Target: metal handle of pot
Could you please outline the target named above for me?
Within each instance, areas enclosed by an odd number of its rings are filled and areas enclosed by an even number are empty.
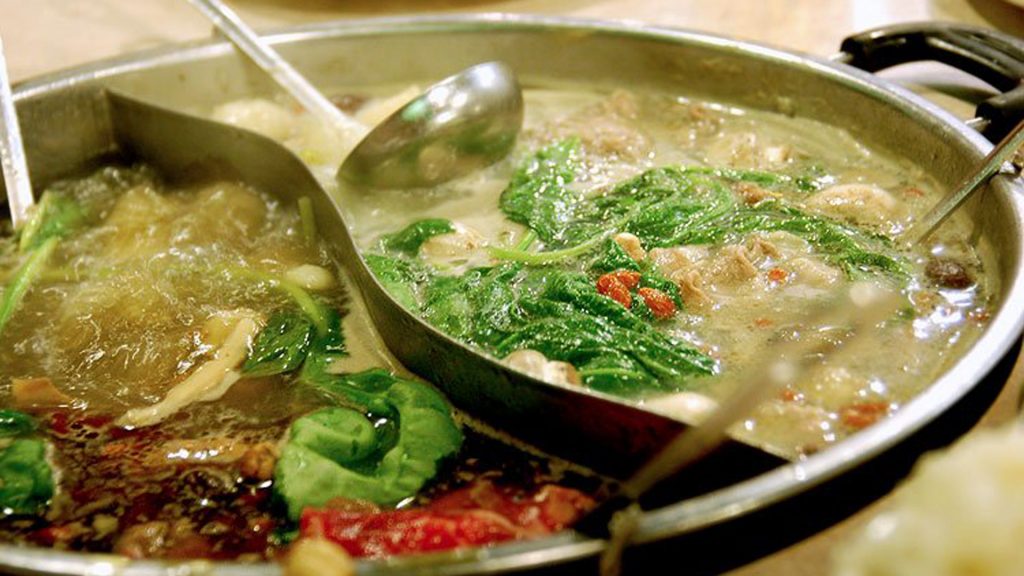
[[[846,38],[842,43],[838,60],[866,71],[873,72],[901,64],[923,61],[938,61],[968,73],[990,84],[1002,93],[980,103],[976,110],[976,118],[969,123],[992,141],[999,141],[1024,119],[1024,40],[996,31],[972,26],[947,23],[911,23],[873,29]]]

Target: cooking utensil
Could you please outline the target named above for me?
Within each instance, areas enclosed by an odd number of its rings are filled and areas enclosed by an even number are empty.
[[[1012,162],[1024,144],[1024,123],[1020,124],[995,147],[985,158],[978,169],[965,178],[963,182],[953,189],[944,197],[924,216],[902,235],[901,240],[912,246],[920,243],[929,237],[931,233],[959,208],[977,191],[982,189],[998,173],[1005,172],[1016,177],[1021,170]]]
[[[436,84],[401,108],[372,130],[344,160],[337,174],[339,181],[356,186],[378,188],[411,188],[436,185],[487,166],[506,156],[514,145],[523,120],[523,104],[521,90],[512,68],[499,62],[489,62],[471,67]]]
[[[855,341],[863,342],[877,324],[893,316],[903,301],[895,292],[866,282],[852,285],[819,303],[803,316],[801,323],[808,326],[843,326],[847,333],[842,341],[825,344],[805,339],[788,340],[784,338],[776,339],[757,364],[747,369],[739,380],[742,384],[701,423],[682,432],[651,460],[624,482],[615,487],[611,495],[573,526],[575,530],[590,536],[609,539],[610,545],[602,556],[601,575],[619,574],[621,553],[638,524],[640,509],[638,501],[656,485],[707,455],[728,439],[727,431],[760,404],[785,387],[804,380],[821,367],[823,358],[835,358],[841,351],[849,349]]]
[[[991,145],[957,119],[907,91],[858,70],[821,59],[685,31],[531,16],[484,15],[399,18],[306,26],[266,37],[315,80],[366,86],[421,82],[486,59],[507,61],[532,83],[608,88],[626,86],[688,94],[730,104],[775,110],[845,127],[865,145],[894,152],[927,170],[942,186],[954,186],[986,153]],[[1014,182],[998,180],[983,203],[970,201],[959,214],[979,228],[980,249],[996,285],[988,328],[923,394],[890,418],[824,451],[749,479],[739,470],[749,453],[698,468],[650,500],[652,509],[641,518],[626,555],[631,568],[664,571],[665,562],[685,562],[689,573],[720,573],[817,531],[892,487],[921,451],[950,441],[969,427],[1001,386],[1019,349],[1016,345],[1024,312],[1024,203]],[[193,110],[208,109],[227,100],[275,92],[275,87],[240,60],[225,42],[208,42],[118,58],[22,84],[16,91],[33,178],[41,186],[91,163],[112,147],[103,109],[84,115],[100,104],[76,88],[107,85],[164,105]],[[455,404],[473,403],[479,417],[548,450],[615,471],[623,478],[659,446],[652,438],[667,438],[680,430],[643,430],[628,438],[616,438],[600,428],[601,413],[589,399],[562,396],[557,387],[533,387],[499,379],[494,386],[479,386],[480,379],[491,376],[493,360],[473,355],[441,356],[435,331],[409,333],[404,324],[383,320],[400,317],[400,311],[379,307],[384,338],[392,348],[405,348],[412,369],[438,379]],[[473,551],[362,562],[359,571],[366,574],[479,574],[547,567],[593,571],[604,542],[586,539],[570,531],[535,540]],[[0,546],[0,562],[10,570],[55,573],[167,574],[187,568],[166,562],[125,563],[106,556]],[[202,564],[199,570],[222,574],[279,574],[276,564]],[[339,222],[335,212],[317,209],[320,231],[335,235]],[[557,420],[573,428],[567,435],[549,427]],[[630,447],[650,449],[644,456],[630,456]],[[715,459],[737,446],[731,443],[709,457]],[[734,474],[732,483],[722,489],[722,475]],[[1005,110],[988,120],[991,131]],[[1009,90],[1010,71],[1000,89]],[[1013,53],[990,47],[986,53]],[[871,37],[885,43],[885,32]]]
[[[347,136],[350,145],[358,141],[366,131],[365,127],[344,113],[328,100],[324,95],[241,20],[235,12],[218,0],[187,0],[206,17],[240,50],[247,56],[262,70],[272,77],[277,84],[302,105],[305,110],[319,119]]]
[[[2,39],[0,39],[0,160],[2,160],[3,174],[7,195],[7,201],[13,227],[18,230],[28,218],[28,214],[34,203],[34,197],[23,147],[20,129],[8,75]]]
[[[522,94],[515,75],[511,68],[499,62],[478,64],[443,80],[412,100],[366,135],[364,127],[337,108],[220,0],[188,0],[198,9],[239,48],[307,110],[345,135],[348,147],[358,141],[338,170],[338,178],[360,186],[396,188],[411,188],[432,186],[472,172],[504,157],[512,148],[522,124]]]
[[[932,60],[965,70],[1003,92],[980,103],[976,110],[976,117],[967,123],[998,144],[976,168],[972,168],[944,198],[902,236],[902,240],[911,245],[922,242],[945,220],[1004,167],[1024,143],[1020,122],[1024,111],[1024,59],[1024,40],[979,28],[938,23],[915,23],[870,30],[845,39],[835,60],[872,72],[915,61]],[[1010,166],[1009,173],[1019,171]]]

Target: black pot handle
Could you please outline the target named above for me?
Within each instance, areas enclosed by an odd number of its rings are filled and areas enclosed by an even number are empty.
[[[904,24],[877,28],[848,37],[842,42],[839,60],[866,71],[873,72],[901,64],[929,60],[945,63],[979,78],[1002,92],[978,105],[976,112],[977,120],[972,123],[990,140],[999,141],[1024,119],[1024,40],[993,30],[959,24],[929,23]]]

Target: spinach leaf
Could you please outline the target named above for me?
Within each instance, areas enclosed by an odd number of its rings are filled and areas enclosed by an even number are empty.
[[[0,450],[0,509],[12,514],[39,514],[53,496],[54,492],[53,473],[46,459],[46,445],[42,440],[18,438]]]
[[[827,260],[840,267],[850,276],[883,272],[900,277],[905,274],[905,267],[889,239],[884,236],[863,231],[838,221],[805,213],[780,200],[767,200],[751,206],[738,202],[729,185],[736,182],[748,182],[772,189],[803,189],[798,179],[790,176],[757,171],[698,167],[663,167],[650,170],[613,188],[605,194],[584,198],[561,195],[556,203],[561,216],[556,223],[562,227],[554,231],[552,221],[543,222],[544,232],[534,229],[555,250],[537,253],[504,248],[491,250],[497,258],[533,264],[542,264],[568,260],[604,245],[603,254],[593,260],[591,268],[597,272],[632,268],[609,245],[606,238],[615,232],[626,231],[637,235],[647,248],[740,241],[744,235],[754,232],[787,231],[807,240]],[[544,213],[543,202],[553,201],[549,197],[537,196],[534,211]],[[518,215],[505,211],[511,219]],[[536,224],[519,219],[530,226]]]
[[[304,508],[322,506],[334,498],[365,500],[383,505],[392,505],[414,494],[437,473],[440,462],[458,452],[463,439],[444,398],[429,386],[376,370],[351,376],[352,385],[368,384],[372,387],[388,386],[380,397],[393,408],[398,431],[392,439],[380,433],[380,427],[355,410],[340,407],[323,409],[299,419],[292,426],[290,436],[275,467],[274,489],[287,505],[289,518],[297,519]]]
[[[364,258],[369,268],[387,291],[400,303],[408,309],[414,310],[419,307],[418,291],[417,287],[428,278],[429,274],[421,264],[398,257],[378,254],[366,254]]]
[[[82,206],[70,196],[46,191],[42,195],[32,216],[20,232],[19,243],[19,250],[25,252],[37,248],[49,239],[64,237],[84,222],[85,214]]]
[[[18,411],[6,409],[0,410],[0,438],[9,438],[23,436],[36,430],[36,423],[32,417],[24,413]]]
[[[752,232],[786,231],[802,238],[811,244],[827,261],[840,267],[850,276],[858,276],[878,272],[887,273],[898,277],[906,274],[905,265],[896,252],[891,241],[883,235],[870,233],[831,219],[804,213],[777,200],[762,201],[755,206],[738,209],[707,220],[671,238],[668,245],[717,243],[724,241],[737,241],[743,236]]]
[[[240,280],[258,283],[275,290],[289,297],[308,318],[313,324],[319,334],[325,333],[328,329],[327,307],[323,306],[304,288],[282,276],[269,272],[257,269],[234,265],[215,265],[209,269],[214,273],[223,274],[234,281]]]
[[[517,291],[515,285],[520,281],[521,265],[506,264],[495,267],[470,269],[461,277],[437,276],[424,289],[425,298],[422,311],[424,319],[446,333],[485,348],[495,345],[520,323]]]
[[[289,372],[298,369],[303,363],[317,333],[311,321],[297,310],[289,309],[273,314],[252,345],[252,351],[243,366],[242,373],[248,376],[267,376]]]
[[[410,256],[415,256],[424,242],[434,236],[454,232],[455,229],[450,220],[435,218],[417,221],[398,232],[383,236],[381,240],[381,246],[384,252],[397,252],[406,254]]]
[[[623,270],[640,271],[640,265],[617,243],[609,238],[604,241],[600,252],[597,257],[593,259],[588,267],[590,271],[598,274],[602,274],[619,270]]]
[[[333,308],[325,308],[324,312],[326,328],[322,333],[316,334],[310,343],[300,376],[299,378],[312,382],[331,375],[330,368],[331,363],[348,355],[342,324],[341,314]]]
[[[493,351],[499,358],[524,348],[536,349],[549,358],[568,362],[577,367],[586,385],[606,391],[627,395],[654,389],[678,390],[686,387],[688,378],[712,373],[715,362],[686,343],[672,338],[660,332],[636,314],[597,292],[593,284],[585,275],[562,271],[548,271],[541,289],[534,295],[525,295],[517,302],[522,312],[522,319],[516,329],[494,347]],[[612,366],[618,371],[613,375],[606,370]],[[596,368],[603,368],[601,372],[591,372]]]
[[[500,198],[500,208],[510,220],[528,226],[546,243],[554,247],[563,245],[570,223],[576,220],[574,206],[580,199],[580,194],[571,190],[567,185],[574,181],[579,165],[577,158],[580,142],[575,137],[553,144],[538,151],[529,158],[517,169]]]
[[[36,424],[32,416],[13,410],[0,410],[0,436],[3,440],[0,449],[0,510],[5,511],[0,514],[39,514],[54,494],[54,474],[46,458],[46,445],[43,440],[23,437],[36,431]]]
[[[592,281],[583,274],[556,269],[525,267],[511,262],[492,267],[472,269],[460,277],[437,276],[429,280],[423,289],[425,297],[420,311],[425,320],[452,336],[501,358],[517,350],[531,348],[544,353],[548,358],[570,362],[580,369],[585,385],[628,395],[656,388],[678,389],[685,387],[688,377],[712,373],[714,362],[689,345],[661,333],[637,314],[597,292]],[[645,281],[678,299],[678,291],[666,285],[664,280],[648,274]],[[591,374],[586,371],[592,367],[602,369]]]

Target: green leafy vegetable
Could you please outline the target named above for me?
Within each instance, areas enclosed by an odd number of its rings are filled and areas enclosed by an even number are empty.
[[[381,397],[393,409],[398,431],[391,435],[380,433],[381,428],[357,411],[341,407],[323,409],[299,419],[292,425],[290,437],[275,467],[275,491],[287,505],[289,517],[296,520],[304,508],[322,506],[334,498],[358,499],[385,505],[394,504],[414,494],[430,479],[436,475],[440,461],[458,452],[463,437],[443,397],[427,385],[394,377],[376,369],[366,376],[352,375],[354,382],[366,381],[376,387],[388,385]]]
[[[904,263],[888,239],[827,218],[808,214],[781,200],[767,199],[750,206],[733,191],[742,182],[772,190],[802,193],[818,189],[829,176],[813,169],[787,174],[733,169],[664,167],[652,169],[599,193],[586,193],[572,187],[580,169],[578,139],[567,139],[538,150],[516,170],[500,199],[500,208],[509,219],[530,229],[515,247],[491,247],[491,255],[505,262],[493,267],[470,269],[460,276],[442,275],[415,258],[422,232],[414,226],[388,237],[381,247],[388,253],[367,256],[368,263],[384,287],[404,305],[447,334],[500,357],[524,348],[536,349],[549,358],[574,364],[587,386],[627,395],[654,389],[684,389],[691,378],[712,373],[716,364],[695,348],[654,328],[655,316],[644,304],[628,308],[596,291],[595,277],[619,270],[640,271],[640,288],[654,288],[666,294],[679,309],[684,305],[677,285],[660,275],[650,262],[636,262],[611,237],[621,231],[637,235],[646,249],[684,245],[738,243],[754,232],[787,231],[809,242],[822,257],[851,276],[882,273],[898,277],[904,275]],[[544,243],[540,251],[529,251],[536,239]]]
[[[36,428],[35,420],[32,417],[22,412],[5,409],[0,410],[0,438],[9,438],[21,436],[34,432]]]
[[[429,274],[421,264],[398,257],[375,254],[366,254],[365,260],[369,268],[384,287],[396,300],[408,309],[416,309],[418,305],[418,298],[415,288],[428,278]]]
[[[825,260],[841,268],[851,277],[881,272],[903,277],[906,273],[905,265],[888,238],[882,235],[870,233],[827,218],[806,214],[779,201],[771,200],[723,215],[678,237],[679,243],[708,243],[720,241],[725,238],[734,238],[757,231],[785,231],[802,238],[811,244]]]
[[[297,206],[304,238],[308,244],[315,245],[317,236],[317,228],[314,209],[312,201],[309,197],[303,196],[297,200]]]
[[[61,238],[65,236],[83,223],[85,219],[85,213],[81,206],[70,196],[47,191],[43,193],[41,198],[32,216],[21,231],[19,241],[19,250],[24,252],[37,248],[51,238]]]
[[[569,173],[567,143],[563,142],[541,150],[520,169],[502,196],[501,208],[510,219],[530,226],[547,244],[548,251],[536,253],[515,249],[498,248],[491,251],[498,258],[530,264],[542,264],[568,260],[604,246],[603,254],[593,261],[593,270],[633,269],[605,240],[613,233],[624,231],[637,235],[647,248],[734,242],[752,232],[787,231],[807,240],[827,260],[852,275],[882,272],[897,275],[904,275],[904,266],[888,239],[824,217],[807,214],[780,200],[763,201],[753,206],[739,202],[729,185],[736,182],[747,182],[771,189],[802,188],[798,180],[790,176],[749,170],[665,167],[649,170],[603,194],[585,198],[565,186],[573,178],[561,172],[553,179],[547,171],[533,169],[551,157],[563,161],[556,166]]]
[[[300,378],[309,382],[315,382],[324,378],[334,376],[329,370],[332,363],[348,355],[342,324],[342,318],[338,310],[330,309],[326,313],[325,322],[327,327],[325,331],[315,336],[310,344],[305,362],[302,368]]]
[[[32,433],[37,429],[33,418],[21,412],[6,409],[0,411],[0,475],[0,516],[12,514],[37,514],[47,505],[54,492],[54,474],[46,458],[46,445],[43,440],[22,437]]]
[[[435,218],[418,221],[395,233],[383,236],[381,240],[381,246],[385,252],[398,252],[413,256],[417,254],[422,244],[432,237],[443,234],[454,232],[455,229],[450,220]]]
[[[583,274],[562,270],[526,267],[510,262],[493,267],[471,269],[460,277],[436,276],[420,279],[420,286],[402,288],[407,292],[422,292],[423,300],[419,310],[424,319],[451,336],[478,347],[500,358],[522,348],[536,349],[552,359],[570,362],[580,369],[585,384],[606,391],[629,394],[657,388],[683,389],[690,377],[712,373],[714,362],[686,343],[672,338],[658,331],[640,316],[597,292],[592,281]],[[678,300],[678,292],[654,276],[646,275],[648,285],[655,285]]]
[[[562,245],[570,225],[575,219],[574,203],[580,199],[580,195],[567,186],[575,180],[579,164],[577,157],[580,144],[578,139],[572,138],[545,147],[533,155],[514,173],[508,186],[500,198],[500,208],[510,220],[528,226],[546,243],[553,247]]]
[[[53,473],[46,459],[46,447],[44,441],[37,439],[16,439],[0,451],[0,509],[7,514],[38,514],[54,495]]]
[[[301,286],[285,278],[272,273],[256,269],[230,265],[221,267],[215,267],[214,270],[222,273],[233,279],[245,280],[264,284],[288,296],[311,321],[319,334],[324,334],[328,329],[328,308],[323,306]]]
[[[58,237],[50,237],[29,253],[4,290],[0,302],[0,333],[24,298],[29,288],[42,272],[46,263],[56,248],[58,241]]]
[[[267,376],[289,372],[298,369],[303,363],[313,341],[316,331],[311,321],[298,311],[289,309],[274,314],[255,340],[252,351],[243,366],[242,373],[251,376]]]
[[[606,239],[599,254],[591,263],[589,267],[590,271],[595,273],[602,274],[619,270],[624,270],[639,271],[641,266],[617,243],[611,239]]]
[[[503,339],[494,349],[497,356],[503,357],[517,350],[528,348],[538,350],[550,358],[569,362],[577,368],[587,386],[604,391],[627,395],[653,389],[685,389],[689,377],[711,374],[715,362],[691,346],[660,332],[636,314],[610,299],[599,294],[590,280],[582,274],[559,271],[548,271],[540,292],[519,299],[522,319],[516,330]]]

